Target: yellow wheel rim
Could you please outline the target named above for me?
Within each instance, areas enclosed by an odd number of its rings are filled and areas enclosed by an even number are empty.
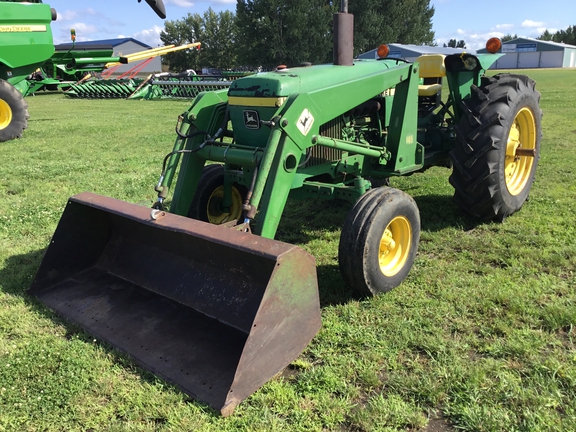
[[[523,150],[532,150],[536,148],[536,126],[534,116],[531,110],[527,108],[522,108],[517,114],[511,127],[507,142],[505,161],[505,180],[508,191],[512,195],[517,195],[523,190],[530,178],[534,162],[534,156],[528,155],[518,155],[519,148]]]
[[[8,103],[0,98],[0,130],[2,130],[9,126],[12,120],[12,110]]]
[[[396,275],[403,267],[407,261],[412,240],[412,231],[410,222],[405,216],[397,216],[389,223],[384,232],[380,241],[379,254],[379,263],[382,273],[386,276],[390,277]]]
[[[242,197],[239,191],[234,187],[232,187],[232,204],[230,207],[229,212],[225,212],[221,207],[224,193],[224,186],[220,186],[214,190],[209,199],[207,205],[207,216],[210,223],[218,225],[228,222],[238,220],[242,213]]]

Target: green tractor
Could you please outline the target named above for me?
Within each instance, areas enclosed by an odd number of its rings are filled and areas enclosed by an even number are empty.
[[[392,177],[408,175],[435,166],[453,167],[450,182],[455,190],[454,201],[463,210],[480,219],[501,221],[521,208],[529,193],[539,156],[542,114],[534,81],[526,76],[505,74],[488,77],[483,74],[500,55],[455,54],[451,55],[423,55],[414,64],[397,59],[359,60],[350,63],[284,68],[239,79],[228,90],[200,95],[181,117],[177,127],[178,138],[157,186],[159,196],[156,208],[161,209],[183,154],[170,209],[173,213],[216,224],[231,224],[267,238],[274,238],[287,198],[342,199],[354,204],[342,229],[339,250],[339,260],[342,276],[348,285],[366,294],[378,294],[398,286],[406,277],[414,261],[420,232],[419,211],[413,199],[401,191],[388,187],[373,187],[384,184]],[[442,83],[446,79],[450,96],[444,103],[441,99]],[[499,40],[490,40],[499,47]]]
[[[521,208],[530,191],[539,157],[542,114],[534,81],[523,75],[504,74],[489,77],[484,74],[499,54],[427,55],[412,63],[398,59],[353,60],[352,51],[353,17],[344,9],[334,17],[335,35],[334,64],[280,68],[235,80],[227,90],[201,93],[177,121],[174,150],[166,156],[156,189],[159,198],[150,209],[90,193],[73,196],[69,201],[30,291],[48,306],[134,358],[139,364],[181,387],[187,393],[227,415],[242,401],[297,357],[321,327],[314,258],[296,246],[273,240],[288,198],[345,200],[354,204],[344,224],[339,245],[339,265],[344,281],[366,295],[382,294],[403,283],[415,261],[420,234],[420,220],[418,206],[408,194],[385,185],[390,178],[420,172],[432,166],[451,166],[455,204],[480,219],[501,221]],[[497,52],[500,41],[491,39],[488,50]],[[448,83],[447,101],[441,98],[442,82]],[[174,182],[169,209],[165,207]]]

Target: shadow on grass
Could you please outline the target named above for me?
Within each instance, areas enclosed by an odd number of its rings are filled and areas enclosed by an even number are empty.
[[[348,202],[335,200],[317,201],[309,200],[301,201],[289,200],[278,229],[277,239],[286,242],[299,244],[306,243],[318,237],[318,232],[340,230],[352,205]],[[469,231],[486,222],[468,215],[454,203],[451,196],[443,195],[422,195],[413,197],[419,208],[422,230],[434,232],[450,227],[457,227]]]
[[[51,96],[59,94],[66,94],[59,90],[37,90],[37,91],[27,96],[27,98],[33,98],[40,97]]]
[[[53,118],[32,118],[28,119],[29,124],[30,123],[46,121],[56,121],[59,119]]]
[[[419,209],[421,221],[421,230],[433,232],[440,231],[446,228],[453,227],[460,228],[465,231],[469,231],[487,222],[476,219],[467,215],[454,203],[451,196],[441,195],[424,195],[414,197]]]

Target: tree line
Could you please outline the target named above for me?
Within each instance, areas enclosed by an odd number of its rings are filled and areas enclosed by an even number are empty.
[[[201,42],[201,50],[183,50],[163,56],[163,61],[173,72],[189,69],[200,70],[204,67],[223,69],[272,69],[279,64],[294,66],[306,61],[316,64],[332,62],[332,52],[333,14],[339,10],[340,1],[312,0],[237,0],[235,13],[230,11],[216,12],[210,8],[202,14],[191,13],[179,20],[167,20],[160,36],[162,43],[180,45],[193,42]],[[429,0],[364,0],[349,2],[349,12],[354,15],[354,55],[368,51],[383,43],[434,45],[434,33],[431,28],[434,9]]]
[[[458,41],[455,39],[450,39],[450,40],[447,45],[445,42],[442,47],[460,48],[466,49],[466,44],[464,40],[460,40]]]
[[[545,30],[543,34],[537,39],[541,40],[546,41],[551,41],[555,42],[568,44],[572,45],[576,45],[576,26],[571,25],[565,30],[560,30],[554,33],[552,33],[547,30]]]

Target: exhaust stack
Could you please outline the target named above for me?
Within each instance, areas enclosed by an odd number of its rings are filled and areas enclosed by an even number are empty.
[[[337,65],[353,66],[353,39],[354,19],[353,15],[348,13],[348,0],[341,0],[341,7],[339,13],[334,14],[333,19],[334,36],[333,59],[333,63]]]

